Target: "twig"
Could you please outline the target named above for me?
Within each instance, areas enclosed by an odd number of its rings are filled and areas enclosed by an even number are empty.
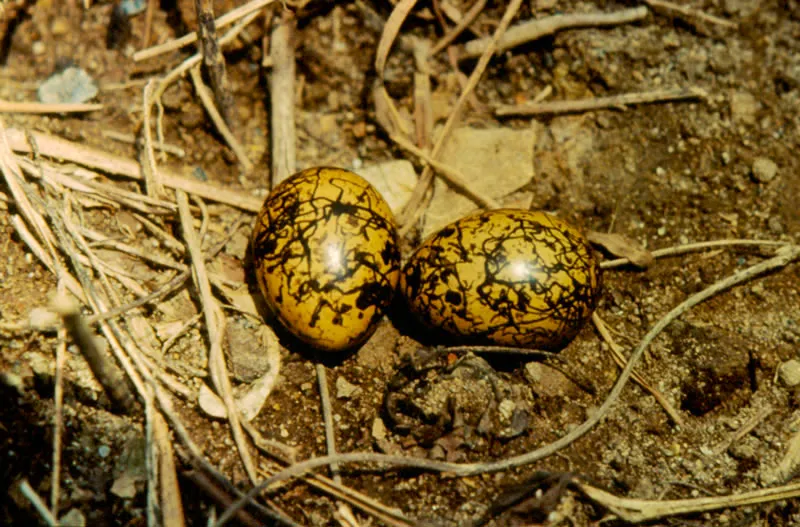
[[[14,113],[21,114],[25,113],[30,114],[82,113],[94,111],[98,111],[104,109],[104,105],[95,103],[48,103],[26,102],[16,102],[0,100],[0,113]]]
[[[215,24],[212,0],[194,0],[197,14],[198,33],[204,62],[213,94],[216,102],[216,106],[224,121],[230,128],[236,128],[235,114],[233,110],[235,102],[231,93],[227,76],[225,60],[217,39],[217,32]]]
[[[151,113],[150,109],[154,102],[160,105],[160,96],[155,94],[158,84],[157,80],[151,80],[145,86],[143,93],[143,106],[144,110],[143,115],[142,132],[144,141],[143,148],[144,161],[141,165],[142,172],[144,172],[145,188],[148,196],[152,198],[161,198],[164,192],[163,185],[164,185],[162,176],[159,172],[156,165],[153,146],[151,120]]]
[[[737,28],[738,24],[728,20],[708,14],[702,11],[686,6],[679,5],[665,0],[644,0],[646,4],[655,10],[661,10],[669,12],[677,12],[690,20],[696,19],[729,28]]]
[[[389,137],[402,148],[417,156],[421,162],[435,169],[437,172],[447,183],[451,187],[467,196],[480,206],[489,209],[495,209],[500,207],[500,204],[490,197],[482,194],[473,190],[467,182],[467,178],[457,169],[445,163],[436,160],[426,152],[416,146],[401,135],[392,133]]]
[[[398,35],[403,22],[411,11],[415,5],[417,0],[401,0],[396,3],[392,12],[384,25],[382,33],[376,49],[375,70],[382,81],[383,79],[386,63],[390,51]]]
[[[218,394],[225,403],[228,420],[246,472],[253,483],[257,480],[257,473],[239,422],[239,416],[226,369],[222,346],[225,333],[225,317],[212,294],[205,267],[205,262],[192,224],[187,195],[181,191],[177,191],[176,195],[183,234],[192,263],[195,281],[202,304],[210,345],[208,364],[212,381]]]
[[[325,367],[321,362],[317,362],[315,366],[319,388],[320,398],[326,441],[326,447],[328,455],[336,455],[336,445],[334,428],[332,410]],[[341,477],[339,473],[338,465],[331,464],[330,468],[333,478],[336,483],[341,483]]]
[[[154,420],[154,437],[157,448],[159,465],[159,483],[162,524],[166,527],[181,527],[185,526],[184,516],[173,451],[172,443],[169,436],[169,429],[163,417],[157,413]]]
[[[702,498],[658,501],[627,498],[621,498],[607,492],[584,483],[575,484],[585,495],[608,509],[626,522],[639,523],[676,515],[709,511],[713,510],[759,504],[765,502],[791,499],[800,496],[800,482],[783,486],[757,490],[729,496],[709,497]]]
[[[19,482],[18,487],[21,493],[33,506],[46,524],[50,527],[59,527],[59,523],[47,508],[46,504],[30,485],[26,479],[24,479]]]
[[[454,28],[450,30],[447,34],[438,41],[429,52],[428,56],[432,57],[448,46],[474,21],[484,8],[488,0],[477,0],[473,5],[461,19]]]
[[[79,311],[77,306],[66,297],[62,296],[53,301],[51,309],[62,317],[65,327],[86,360],[91,370],[114,404],[126,414],[131,414],[136,406],[136,398],[130,389],[122,372],[107,353],[99,347],[93,333]]]
[[[253,169],[253,163],[248,159],[246,151],[226,123],[214,104],[211,96],[208,92],[208,88],[203,83],[198,66],[190,70],[192,81],[204,107],[215,126],[236,156],[244,171],[250,173]]]
[[[652,257],[657,258],[678,255],[707,249],[716,247],[739,246],[764,246],[783,247],[789,245],[785,242],[766,240],[727,239],[725,240],[717,240],[693,243],[666,248],[652,251]],[[600,264],[601,269],[609,269],[629,264],[630,262],[626,257],[613,260],[605,261]]]
[[[146,386],[147,394],[145,398],[149,402],[145,406],[144,418],[145,424],[145,468],[147,485],[146,500],[145,506],[148,525],[157,525],[160,523],[158,519],[156,510],[159,508],[160,497],[158,492],[160,468],[158,461],[159,457],[155,440],[154,424],[157,410],[154,404],[152,404],[152,391],[150,386]]]
[[[131,159],[107,153],[101,150],[37,132],[31,132],[31,135],[36,141],[40,154],[90,167],[111,174],[141,181],[140,164]],[[163,168],[159,170],[165,186],[217,202],[224,203],[237,208],[251,212],[259,212],[263,201],[247,193],[217,186],[184,177]],[[5,134],[12,149],[21,152],[30,152],[32,148],[22,131],[15,129],[7,129]]]
[[[531,20],[509,28],[497,44],[497,51],[501,52],[525,43],[530,42],[559,31],[572,28],[587,27],[610,26],[634,22],[643,19],[648,13],[647,7],[641,6],[612,13],[599,13],[555,15],[540,19]],[[474,58],[485,52],[489,43],[489,38],[482,38],[466,43],[461,58]]]
[[[657,103],[662,102],[697,99],[707,100],[708,95],[705,91],[697,87],[688,88],[663,89],[646,92],[639,92],[587,99],[570,101],[553,101],[497,107],[495,114],[499,116],[557,114],[582,112],[608,108],[624,109],[627,105]]]
[[[51,484],[50,507],[53,517],[59,517],[61,463],[63,428],[63,401],[64,367],[67,355],[66,350],[66,331],[63,327],[58,330],[58,343],[56,347],[54,400],[53,449]],[[59,294],[64,294],[64,287],[63,282],[58,285]]]
[[[499,42],[511,21],[521,6],[521,0],[512,0],[505,12],[498,26],[470,76],[467,85],[462,91],[441,132],[438,139],[431,152],[431,158],[437,159],[441,153],[456,123],[460,120],[461,112],[467,100],[477,85],[489,63]],[[408,203],[400,214],[397,222],[406,229],[410,228],[420,209],[420,204],[433,179],[433,171],[430,165],[425,167]],[[382,69],[378,73],[382,75]]]
[[[136,144],[136,137],[131,134],[123,133],[111,130],[103,130],[101,133],[104,137],[124,143],[129,144]],[[180,158],[184,158],[186,154],[184,149],[176,145],[160,143],[154,143],[154,148],[161,151],[168,153]]]
[[[413,43],[413,56],[415,65],[413,94],[414,110],[413,121],[415,125],[415,143],[423,150],[429,150],[432,144],[434,129],[434,123],[431,78],[431,69],[428,58],[428,50],[430,46],[427,40],[414,37],[409,38]]]
[[[207,496],[220,506],[225,508],[229,507],[234,500],[225,490],[220,488],[211,478],[199,470],[184,471],[182,475],[193,483]],[[244,510],[238,510],[235,515],[238,522],[247,527],[261,527],[263,523]]]
[[[54,238],[52,233],[39,212],[32,206],[31,201],[23,187],[24,179],[21,170],[12,153],[14,141],[10,138],[11,130],[6,129],[0,120],[0,171],[3,175],[13,198],[25,218],[34,229],[39,241],[46,244],[50,250],[51,255],[55,254],[52,247]],[[30,145],[31,151],[35,148]]]
[[[160,54],[175,50],[193,43],[197,40],[197,35],[195,31],[180,38],[136,52],[133,56],[133,61],[138,62],[156,56]],[[277,0],[253,0],[246,4],[232,10],[215,20],[215,26],[220,29],[276,1]]]
[[[147,6],[145,16],[144,30],[142,32],[142,40],[141,45],[146,48],[150,44],[152,33],[153,18],[158,5],[157,0],[147,0]]]
[[[749,433],[773,412],[773,408],[770,406],[762,408],[743,424],[732,436],[727,439],[722,441],[713,451],[714,455],[718,456],[726,451],[736,442]]]
[[[293,174],[296,170],[295,90],[295,75],[294,38],[296,27],[295,17],[290,11],[284,10],[281,15],[273,18],[270,42],[270,56],[272,60],[272,66],[269,78],[270,93],[271,123],[271,185],[276,185]]]
[[[650,385],[641,374],[634,371],[631,376],[635,382],[641,386],[646,391],[650,393],[668,414],[676,425],[683,426],[684,422],[680,415],[677,411],[661,393]],[[611,355],[616,364],[623,370],[626,365],[626,361],[621,351],[621,349],[614,340],[606,325],[596,312],[592,314],[592,321],[605,342],[608,344]]]

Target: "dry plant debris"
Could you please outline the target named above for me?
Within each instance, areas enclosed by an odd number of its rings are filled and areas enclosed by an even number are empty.
[[[603,519],[636,524],[680,516],[709,525],[761,523],[783,527],[800,522],[795,476],[800,463],[796,387],[778,377],[798,355],[799,185],[796,180],[800,87],[797,8],[729,2],[706,6],[714,13],[661,0],[607,12],[579,2],[532,2],[354,2],[331,7],[318,2],[254,0],[217,14],[212,1],[196,0],[197,24],[182,35],[153,1],[142,18],[130,18],[134,39],[121,51],[99,47],[112,6],[103,4],[13,2],[0,7],[4,70],[0,84],[0,255],[0,392],[11,404],[2,410],[0,455],[8,462],[8,503],[1,521],[56,524],[110,522],[161,525],[357,525],[595,524]],[[590,327],[558,355],[515,348],[442,346],[397,312],[359,349],[342,357],[321,357],[279,331],[253,288],[247,229],[267,190],[301,168],[325,164],[374,165],[400,218],[406,250],[418,245],[424,234],[473,210],[511,205],[547,210],[599,231],[589,237],[605,255],[605,295]],[[100,80],[98,102],[78,105],[34,103],[31,95],[65,54]]]

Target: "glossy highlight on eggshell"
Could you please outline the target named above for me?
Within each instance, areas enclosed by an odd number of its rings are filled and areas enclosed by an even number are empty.
[[[298,338],[319,350],[338,351],[358,345],[369,337],[391,301],[399,276],[400,261],[395,222],[388,204],[368,182],[352,172],[335,168],[313,168],[297,173],[275,187],[267,197],[257,218],[250,243],[257,280],[266,303],[286,328]]]
[[[600,270],[587,240],[578,230],[562,220],[545,213],[511,209],[500,209],[465,217],[445,227],[425,241],[409,259],[401,275],[400,290],[412,312],[426,325],[472,341],[508,346],[559,349],[572,340],[592,313],[600,295]]]

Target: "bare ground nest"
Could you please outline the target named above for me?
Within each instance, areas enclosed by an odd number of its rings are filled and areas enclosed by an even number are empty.
[[[15,0],[0,6],[0,173],[0,227],[3,232],[0,273],[0,464],[3,468],[2,524],[97,525],[371,525],[587,525],[606,524],[788,526],[800,523],[796,475],[800,453],[800,304],[798,147],[800,143],[800,4],[793,0],[618,3],[441,1],[429,2],[163,2],[128,18],[114,4]],[[353,168],[374,181],[394,208],[407,250],[433,229],[473,209],[508,206],[547,210],[582,226],[604,258],[604,294],[592,324],[556,356],[524,351],[452,347],[432,341],[397,309],[362,348],[341,356],[320,356],[291,340],[263,316],[246,257],[250,226],[268,187],[300,168],[324,165]],[[41,82],[67,65],[81,67],[99,89],[91,103],[34,103]]]

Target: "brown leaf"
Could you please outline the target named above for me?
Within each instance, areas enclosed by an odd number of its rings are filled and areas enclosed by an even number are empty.
[[[605,233],[594,231],[588,232],[588,238],[591,243],[602,246],[607,251],[616,257],[627,258],[630,262],[639,267],[645,268],[652,264],[654,258],[652,254],[635,241],[621,234]]]

